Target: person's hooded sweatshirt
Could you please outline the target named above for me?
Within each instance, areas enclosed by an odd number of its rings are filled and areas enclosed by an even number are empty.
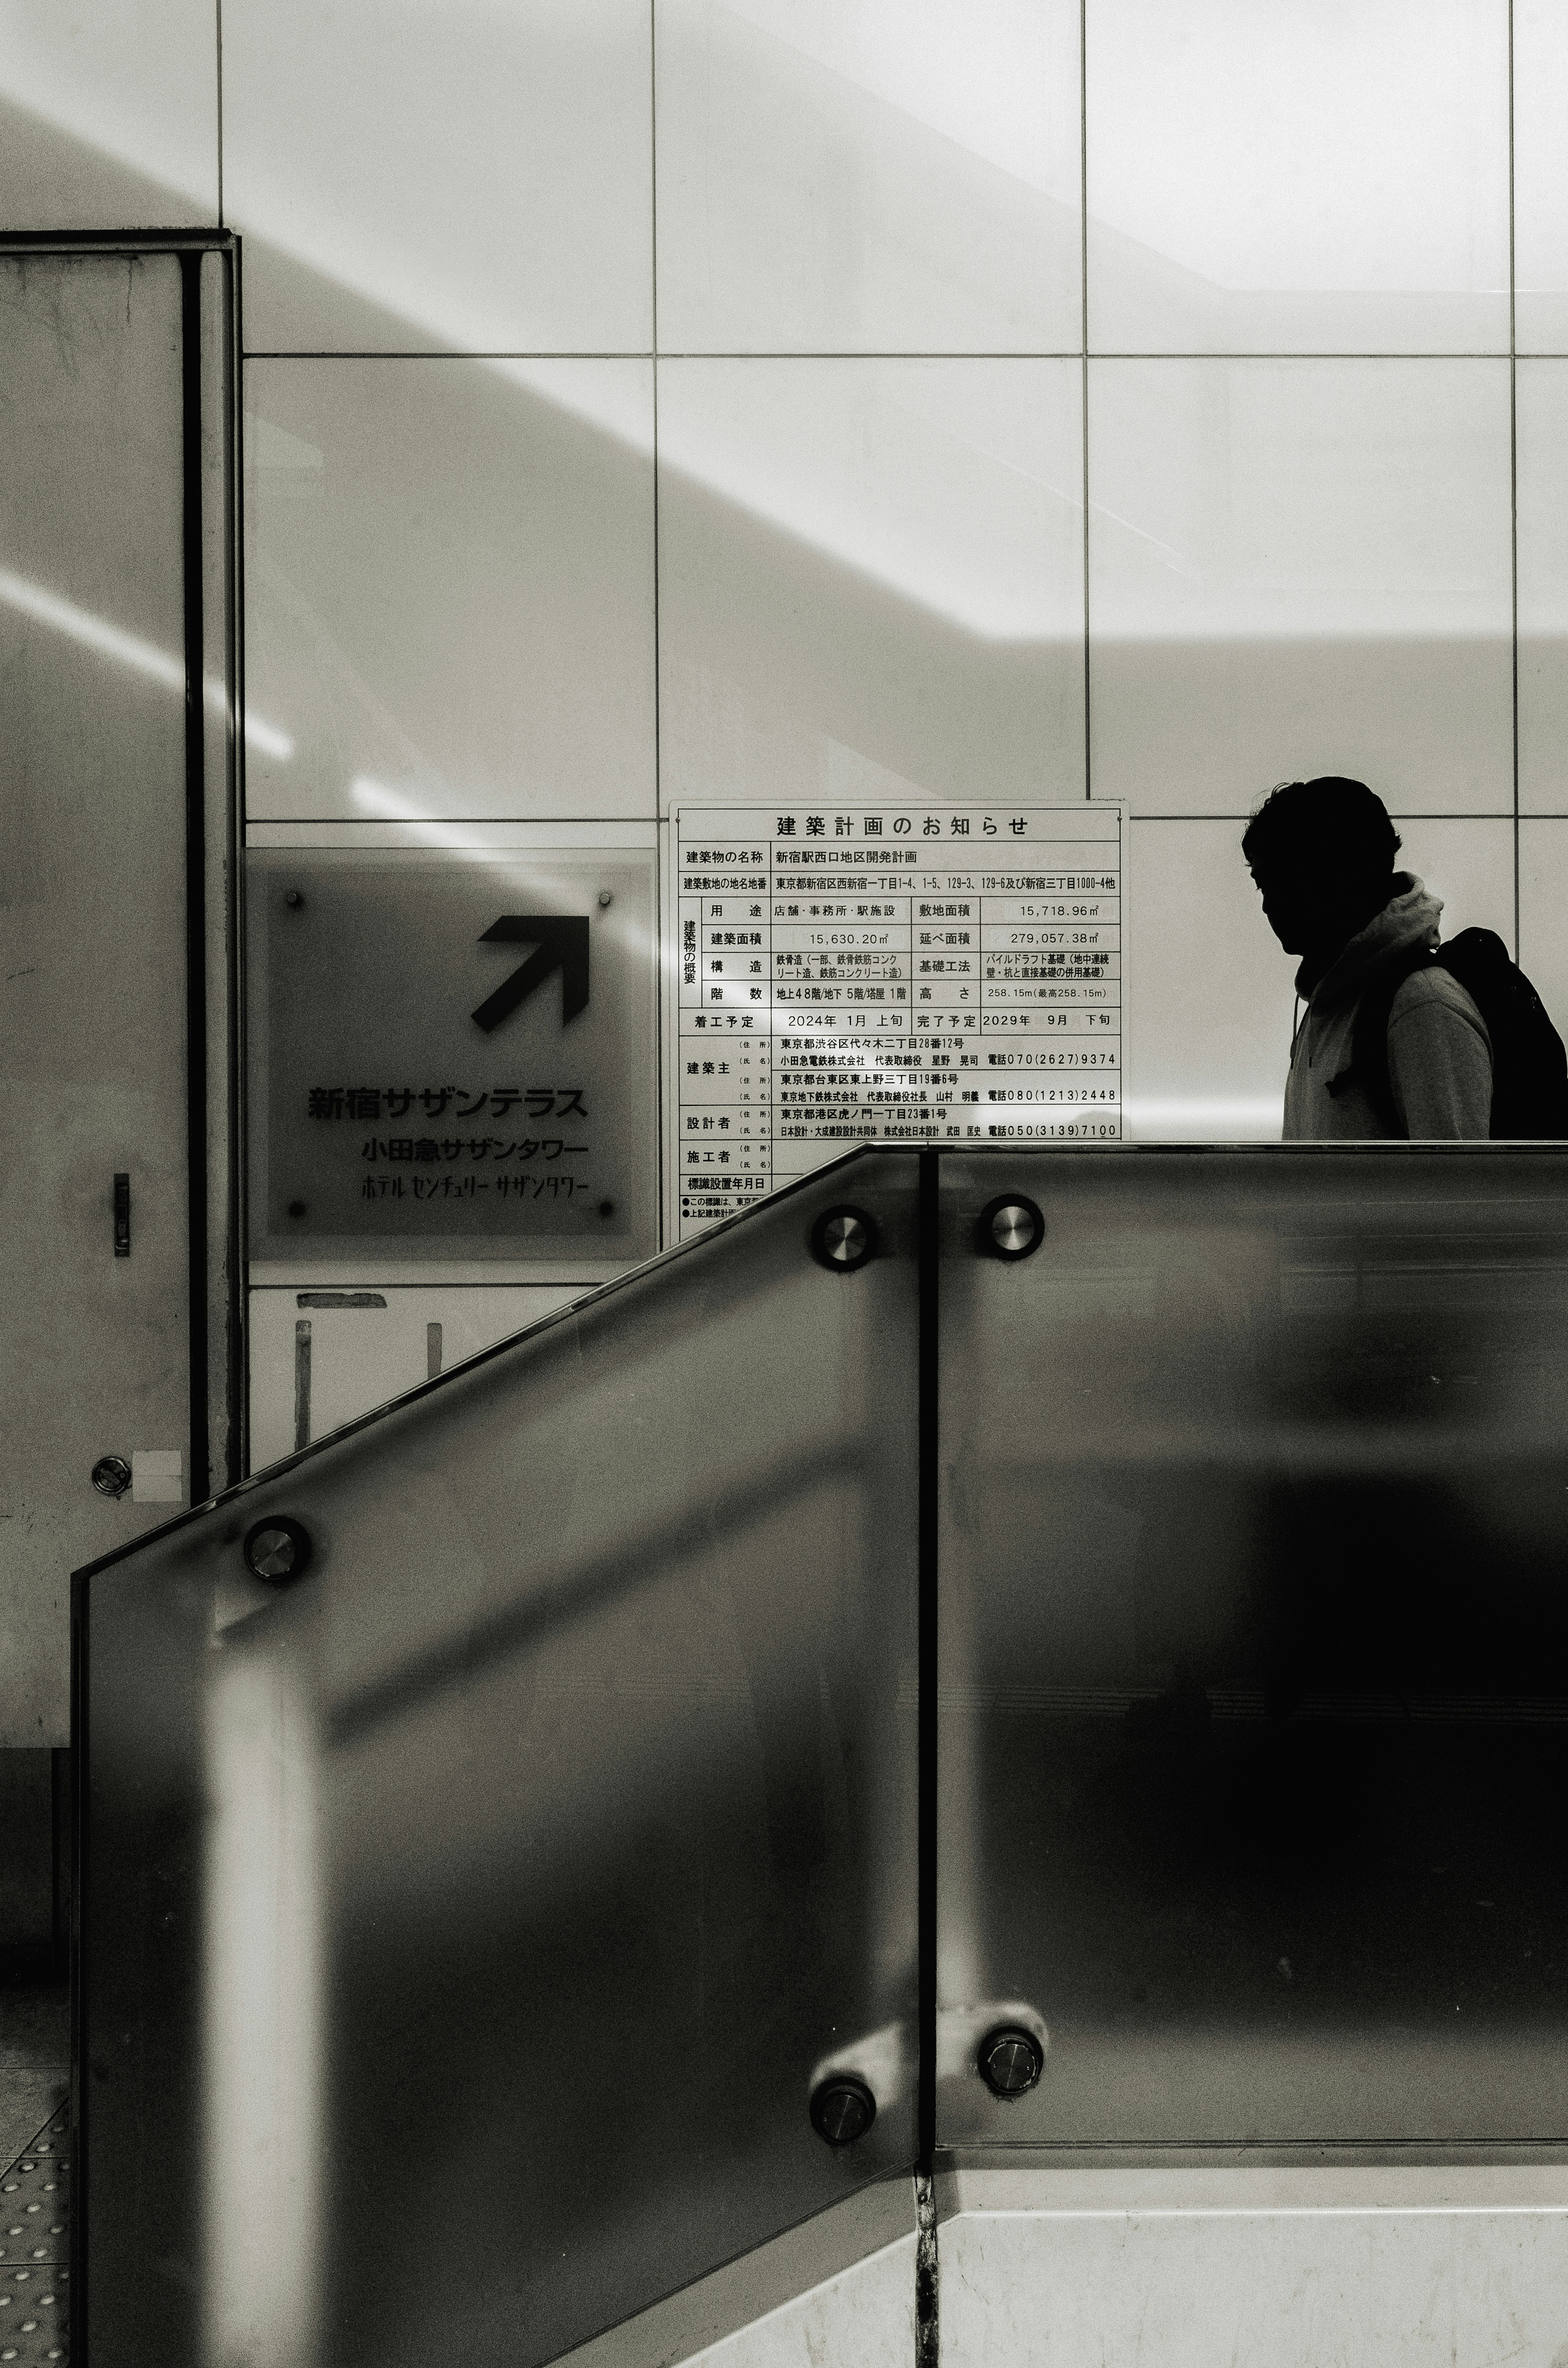
[[[1284,1141],[1379,1139],[1403,1133],[1414,1139],[1483,1139],[1489,1136],[1493,1046],[1474,999],[1438,964],[1419,968],[1403,981],[1392,1002],[1388,1030],[1388,1076],[1402,1130],[1390,1125],[1356,1080],[1332,1094],[1329,1086],[1351,1067],[1356,1014],[1362,996],[1388,964],[1409,959],[1416,948],[1437,949],[1442,905],[1415,875],[1398,871],[1392,900],[1345,948],[1312,991],[1294,1036],[1285,1099]]]

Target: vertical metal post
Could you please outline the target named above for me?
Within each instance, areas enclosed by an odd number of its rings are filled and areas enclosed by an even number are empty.
[[[938,2342],[937,2227],[933,2185],[936,2131],[937,2025],[938,1544],[939,1472],[939,1154],[928,1148],[920,1152],[917,1235],[918,1774],[918,2009],[920,2064],[917,2144],[916,2368],[936,2368]]]
[[[205,646],[202,452],[201,449],[201,256],[197,250],[181,253],[183,444],[183,566],[184,570],[187,949],[187,1179],[189,1373],[189,1502],[201,1503],[210,1493],[209,1402],[207,962]]]

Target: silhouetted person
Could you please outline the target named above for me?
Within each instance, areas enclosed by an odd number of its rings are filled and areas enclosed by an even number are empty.
[[[1456,978],[1437,963],[1425,963],[1402,979],[1387,1010],[1387,1099],[1354,1059],[1357,1011],[1384,976],[1437,944],[1441,904],[1414,874],[1393,868],[1401,841],[1381,800],[1364,784],[1334,776],[1276,787],[1251,819],[1242,847],[1270,926],[1286,951],[1300,957],[1295,990],[1307,1005],[1293,1035],[1285,1101],[1284,1140],[1489,1137],[1493,1080],[1493,1044],[1477,1004]]]

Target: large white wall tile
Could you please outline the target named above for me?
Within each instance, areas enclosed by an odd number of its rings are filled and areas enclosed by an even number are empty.
[[[653,815],[655,791],[652,364],[634,360],[514,363],[415,359],[265,361],[247,364],[247,705],[272,731],[274,754],[252,726],[247,802],[252,819]]]
[[[1391,805],[1413,811],[1504,812],[1512,810],[1510,437],[1507,364],[1493,360],[1199,360],[1103,361],[1090,365],[1090,596],[1093,784],[1097,794],[1131,797],[1137,811],[1244,812],[1275,780],[1334,772],[1367,780]]]
[[[219,208],[217,0],[0,0],[0,230],[119,229],[217,222]]]
[[[224,191],[226,216],[246,234],[244,327],[247,347],[264,350],[646,351],[652,345],[652,40],[647,0],[226,0],[223,15]]]
[[[1521,811],[1568,813],[1568,361],[1521,361],[1517,373],[1519,800]]]
[[[687,361],[660,364],[660,630],[664,800],[922,793],[954,798],[1082,791],[1082,541],[1078,366],[1067,361]]]
[[[1240,848],[1245,814],[1224,820],[1147,819],[1131,825],[1125,949],[1126,1132],[1133,1140],[1278,1140],[1294,1008],[1295,959],[1284,953],[1268,928]],[[1443,936],[1479,924],[1514,941],[1513,825],[1510,820],[1396,815],[1403,844],[1399,860],[1443,900]]]
[[[1257,0],[1206,0],[1201,7],[1171,7],[1163,0],[1089,0],[1086,21],[1086,128],[1090,346],[1122,351],[1505,351],[1508,348],[1508,14],[1506,0],[1294,0],[1290,6],[1257,6]]]
[[[1514,0],[1515,108],[1515,203],[1517,340],[1521,352],[1568,352],[1568,184],[1562,169],[1563,127],[1568,112],[1568,18],[1559,0]]]
[[[1066,351],[1081,346],[1078,0],[657,0],[659,339],[665,352]]]
[[[1559,1031],[1568,1042],[1568,820],[1525,820],[1519,824],[1519,962],[1536,988]]]
[[[1280,1133],[1292,1019],[1292,962],[1269,930],[1240,848],[1244,817],[1230,820],[1136,820],[1130,828],[1124,952],[1124,1129],[1131,1140],[1277,1141]]]
[[[1513,822],[1506,819],[1471,819],[1402,814],[1395,810],[1392,816],[1402,841],[1398,865],[1418,876],[1442,902],[1441,936],[1447,941],[1471,926],[1488,928],[1501,937],[1512,951],[1516,933]]]

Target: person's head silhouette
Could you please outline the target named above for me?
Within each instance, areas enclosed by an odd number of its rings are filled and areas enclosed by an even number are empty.
[[[1396,893],[1394,867],[1401,842],[1381,800],[1362,782],[1340,777],[1323,777],[1275,787],[1252,818],[1243,837],[1243,851],[1262,898],[1266,916],[1285,951],[1301,957],[1300,982],[1304,992],[1323,976],[1343,948],[1382,911]]]

